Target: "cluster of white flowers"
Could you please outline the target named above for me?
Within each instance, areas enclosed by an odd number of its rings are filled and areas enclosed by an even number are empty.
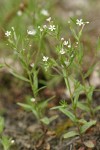
[[[41,31],[39,32],[43,32],[43,28],[39,26],[38,25],[38,29]]]
[[[68,46],[66,47],[71,48],[71,45],[69,41],[64,40],[63,36],[61,39],[63,46]],[[63,54],[67,53],[66,52],[63,47],[62,48],[59,52],[59,53],[63,55]]]
[[[43,55],[42,61],[45,62],[44,67],[45,71],[47,71],[49,67],[49,64],[47,62],[49,58],[50,57],[44,56]]]
[[[11,35],[11,31],[6,31],[5,34],[5,36],[9,37]]]
[[[69,44],[69,41],[64,40],[64,38],[62,36],[61,41],[63,41],[63,45],[66,46],[68,46],[68,48],[71,48],[71,44]]]
[[[63,44],[65,46],[69,45],[68,44],[68,41],[64,41]]]
[[[46,29],[47,27],[47,25],[43,25],[43,28]]]
[[[63,54],[61,55],[65,54],[65,50],[63,48],[60,50],[60,54]]]
[[[42,32],[46,29],[48,29],[52,32],[56,30],[56,26],[53,24],[53,20],[52,22],[49,26],[46,24],[45,24],[41,27],[42,26],[38,26],[38,29]],[[50,23],[51,21],[51,17],[50,17],[45,20]]]
[[[45,62],[47,62],[49,57],[45,56],[44,55],[42,60]]]

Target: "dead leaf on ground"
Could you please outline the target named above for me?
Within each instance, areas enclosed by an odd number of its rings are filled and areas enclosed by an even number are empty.
[[[78,149],[79,150],[85,150],[85,146],[84,148],[83,146]]]
[[[48,143],[47,142],[44,146],[44,150],[50,150],[50,144]]]
[[[94,142],[90,140],[86,141],[85,140],[84,145],[89,148],[94,148],[95,146]]]

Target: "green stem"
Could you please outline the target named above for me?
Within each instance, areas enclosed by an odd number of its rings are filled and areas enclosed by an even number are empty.
[[[88,106],[90,110],[90,114],[93,119],[94,117],[94,112],[93,112],[91,104],[89,99],[87,95],[88,95],[88,93],[86,89],[86,86],[84,77],[82,73],[82,71],[80,71],[80,74],[82,78],[82,80],[84,87],[84,91],[86,95],[88,104]]]
[[[70,85],[69,81],[68,76],[65,70],[63,70],[63,73],[66,86],[70,94],[70,96],[72,104],[73,106],[73,95],[72,94]]]

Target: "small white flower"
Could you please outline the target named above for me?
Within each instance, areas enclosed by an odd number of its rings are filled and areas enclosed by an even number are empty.
[[[11,140],[11,144],[14,144],[16,142],[13,140]]]
[[[49,14],[47,10],[43,9],[41,10],[41,14],[45,16],[49,16]]]
[[[31,67],[33,68],[34,67],[34,63],[30,64]]]
[[[40,29],[40,26],[38,26],[38,29]]]
[[[47,56],[43,56],[43,59],[41,59],[45,62],[47,62],[48,61],[48,57]]]
[[[35,102],[35,98],[31,98],[30,100],[31,102]]]
[[[75,43],[78,45],[78,42]]]
[[[50,17],[45,20],[49,22],[51,21],[51,17]]]
[[[61,41],[64,41],[64,38],[62,36]]]
[[[22,15],[22,11],[20,9],[17,13],[18,16],[21,16]]]
[[[66,64],[67,67],[69,65],[69,61],[67,61],[63,62]]]
[[[43,25],[43,28],[46,29],[47,27],[47,25]]]
[[[71,45],[68,45],[68,48],[71,48]]]
[[[36,30],[32,29],[33,30],[27,30],[28,35],[35,35],[36,34]]]
[[[43,30],[43,28],[40,28],[41,33]]]
[[[63,44],[63,45],[67,46],[68,45],[68,41],[64,41]]]
[[[65,54],[65,52],[63,48],[60,50],[60,54]]]
[[[5,34],[8,38],[11,34],[11,31],[6,31]]]
[[[76,22],[76,24],[80,26],[84,24],[83,19],[79,19],[81,20],[77,19]]]
[[[50,25],[49,30],[54,31],[56,29],[55,25]]]

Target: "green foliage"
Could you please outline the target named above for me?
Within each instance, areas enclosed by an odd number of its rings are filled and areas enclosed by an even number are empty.
[[[2,139],[1,137],[0,141],[3,146],[4,150],[10,150],[11,144],[12,146],[11,139],[8,139],[10,138],[6,136],[2,136]]]
[[[44,117],[46,108],[48,104],[49,101],[55,97],[52,97],[48,99],[44,101],[42,101],[42,100],[38,102],[34,99],[34,103],[31,98],[30,103],[26,104],[20,103],[17,104],[19,105],[25,109],[25,110],[30,111],[34,114],[37,119],[37,121],[41,122],[39,121],[42,121],[39,119],[43,118],[48,118],[46,117]],[[43,119],[44,121],[45,123],[45,120]],[[48,120],[51,122],[50,120],[52,119]]]
[[[2,134],[4,127],[4,118],[0,116],[0,134]]]
[[[4,125],[5,121],[4,123],[4,118],[0,116],[0,143],[3,147],[4,150],[10,150],[10,148],[12,144],[11,140],[12,141],[12,139],[11,139],[7,136],[3,135]]]
[[[58,115],[57,115],[50,117],[51,118],[45,117],[40,120],[45,124],[48,125],[54,120],[58,118]]]
[[[48,126],[53,120],[57,118],[57,116],[53,116],[48,118],[45,113],[49,102],[52,98],[47,99],[43,100],[39,94],[40,90],[45,89],[43,88],[48,88],[49,83],[51,83],[53,88],[55,81],[63,79],[67,90],[69,94],[70,104],[67,104],[66,100],[60,101],[60,105],[53,108],[50,110],[57,109],[67,116],[73,123],[77,130],[68,132],[69,133],[64,134],[64,138],[68,138],[73,137],[79,135],[81,139],[83,134],[92,126],[96,124],[95,120],[90,121],[92,117],[93,119],[96,111],[100,110],[100,107],[94,108],[93,105],[93,97],[94,87],[86,84],[86,78],[90,76],[93,71],[96,64],[91,65],[89,69],[86,73],[83,73],[83,69],[82,65],[84,64],[84,46],[81,41],[84,27],[89,23],[84,21],[81,19],[71,18],[68,24],[72,35],[74,40],[71,40],[71,38],[66,39],[61,36],[62,33],[61,28],[50,16],[48,10],[42,9],[42,5],[38,5],[38,1],[34,0],[34,1],[31,0],[29,4],[27,9],[19,16],[16,17],[16,24],[14,27],[10,27],[9,31],[4,32],[6,37],[7,37],[9,46],[13,51],[13,56],[15,60],[19,62],[20,66],[22,69],[21,73],[14,68],[13,68],[6,63],[5,62],[6,66],[10,68],[10,73],[18,79],[28,83],[32,90],[32,94],[31,98],[28,103],[17,103],[26,110],[32,112],[37,119],[39,123],[41,122]],[[20,21],[25,18],[24,26],[22,30],[18,31],[19,28],[15,26],[20,24],[23,26]],[[78,111],[86,115],[89,115],[90,119],[89,121],[85,120],[85,116],[82,117],[78,112]],[[83,92],[86,96],[86,100],[82,101],[80,100],[80,96]],[[43,84],[47,86],[38,87],[40,82],[45,83]],[[97,45],[97,51],[100,47],[100,38]],[[7,139],[4,137],[2,144],[7,143]],[[45,82],[41,78],[41,71],[45,79]],[[21,18],[19,23],[17,23],[18,19],[17,17]],[[4,121],[1,118],[1,127]],[[48,9],[51,4],[48,1]],[[4,128],[0,127],[1,133]],[[1,63],[0,68],[4,67]],[[78,80],[80,76],[81,80]]]
[[[80,131],[81,133],[85,133],[86,131],[87,130],[92,126],[96,124],[96,121],[94,120],[92,121],[86,122],[82,127],[81,125]]]
[[[64,134],[63,137],[66,138],[71,138],[75,136],[79,135],[79,133],[75,131],[71,131],[69,132]]]

